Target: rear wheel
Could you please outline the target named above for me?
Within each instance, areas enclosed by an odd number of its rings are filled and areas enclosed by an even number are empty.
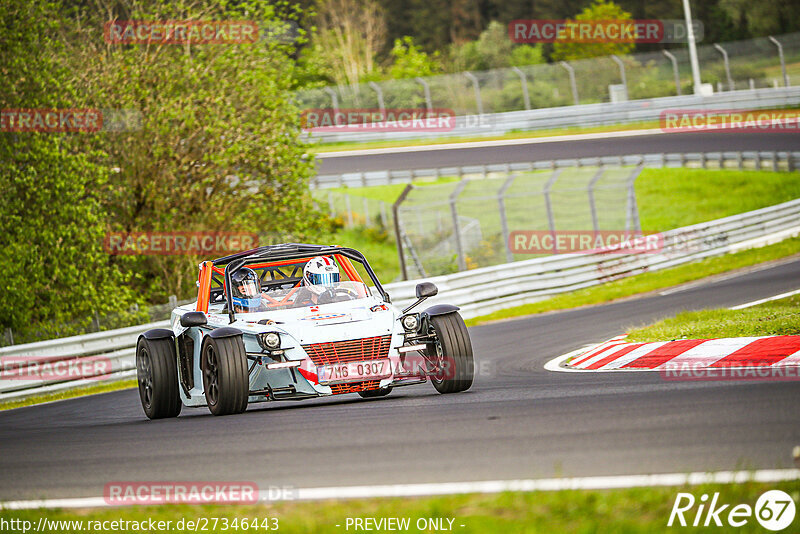
[[[374,398],[386,396],[391,393],[392,389],[391,385],[380,389],[361,391],[357,393],[363,398]]]
[[[434,369],[431,381],[436,390],[441,393],[452,393],[464,391],[471,387],[474,377],[474,363],[472,347],[468,332],[465,323],[459,314],[454,312],[429,318],[436,337],[434,342],[428,344],[427,355]]]
[[[246,354],[241,336],[234,336],[215,339],[206,335],[201,352],[201,367],[203,378],[204,392],[209,410],[215,415],[224,415],[241,413],[247,409],[249,391],[249,385]]]
[[[171,338],[151,339],[140,337],[137,343],[136,360],[138,388],[143,409],[148,418],[155,419],[179,416],[182,407],[178,387],[177,361],[174,342]]]

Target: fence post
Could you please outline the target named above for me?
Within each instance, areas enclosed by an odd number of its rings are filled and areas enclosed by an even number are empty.
[[[524,104],[526,110],[530,110],[531,107],[528,88],[526,75],[520,68],[515,66],[511,68],[520,78]]]
[[[499,190],[497,200],[498,200],[499,212],[504,245],[506,252],[506,258],[509,263],[513,261],[513,255],[509,243],[509,235],[510,235],[507,222],[507,215],[505,205],[505,196],[506,192],[513,182],[516,176],[514,174],[510,174]]]
[[[553,247],[554,253],[557,253],[557,240],[554,216],[552,209],[550,197],[550,192],[553,185],[563,170],[562,167],[554,170],[551,176],[546,183],[543,190],[543,194],[545,202],[546,212],[548,220],[548,224],[553,241]]]
[[[599,233],[599,224],[594,194],[594,191],[597,181],[603,176],[605,169],[601,166],[590,181],[587,189],[590,206],[590,210],[595,238]]]
[[[386,209],[386,203],[382,201],[380,203],[380,212],[381,222],[384,229],[388,226],[388,220]]]
[[[382,90],[380,86],[373,81],[369,81],[369,86],[376,92],[377,96],[378,103],[381,116],[381,122],[386,122],[385,105]]]
[[[408,280],[407,268],[404,255],[402,234],[400,218],[399,217],[399,208],[410,192],[413,188],[413,184],[407,184],[406,186],[392,206],[396,244],[399,257],[399,261],[401,269],[401,273],[403,280]]]
[[[328,202],[329,212],[331,217],[335,217],[335,213],[333,197],[333,193],[329,190],[328,197]]]
[[[431,113],[433,109],[431,97],[430,90],[428,83],[424,79],[420,77],[415,77],[415,81],[423,86],[424,91],[424,95],[426,103],[427,109]]]
[[[346,207],[348,226],[352,228],[354,224],[352,213],[350,197],[348,194],[344,194],[345,200],[345,209]]]
[[[641,233],[641,227],[635,193],[635,181],[641,173],[644,167],[644,161],[642,161],[632,172],[628,179],[628,214],[626,218],[626,231],[633,229],[634,232]]]
[[[789,78],[787,74],[784,55],[783,48],[781,44],[777,39],[772,36],[768,36],[768,38],[778,49],[780,63],[785,87],[789,87]]]
[[[363,206],[365,222],[365,226],[370,226],[369,221],[369,208],[368,199],[367,197],[363,197]]]
[[[610,57],[619,67],[622,84],[624,88],[626,101],[629,100],[628,87],[627,83],[625,67],[623,61],[616,54],[612,54]]]
[[[334,116],[338,115],[339,106],[338,105],[338,97],[335,91],[329,87],[325,87],[324,89],[326,93],[327,93],[331,96],[332,104],[334,112]]]
[[[662,53],[671,61],[673,70],[673,74],[675,82],[678,97],[682,95],[678,65],[677,58],[673,54],[666,50],[663,50]]]
[[[170,295],[168,298],[168,304],[171,310],[177,307],[177,296],[175,295]]]
[[[720,52],[723,57],[726,76],[730,92],[735,89],[733,80],[732,79],[730,71],[729,58],[726,50],[718,44],[713,44],[713,46],[716,50]]]
[[[562,67],[568,71],[570,81],[571,89],[573,96],[574,104],[577,105],[579,104],[579,100],[575,76],[574,68],[570,64],[565,61],[560,61],[559,63]]]
[[[483,115],[483,109],[479,83],[476,77],[471,73],[471,72],[467,71],[463,73],[472,83],[474,91],[477,110],[478,115]]]
[[[463,271],[466,270],[466,264],[460,230],[460,226],[458,220],[458,216],[456,204],[458,196],[460,195],[467,183],[467,180],[461,180],[449,198],[449,202],[453,221],[455,242],[456,248],[459,271]]]
[[[13,332],[11,328],[6,328],[5,333],[6,333],[6,337],[9,342],[9,345],[14,345],[14,343]]]

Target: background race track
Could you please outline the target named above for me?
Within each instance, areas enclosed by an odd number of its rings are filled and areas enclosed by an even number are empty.
[[[796,289],[800,280],[800,258],[765,268],[693,284],[682,290],[603,305],[470,328],[480,372],[471,391],[442,397],[429,385],[398,389],[386,398],[367,401],[356,396],[325,400],[255,405],[245,414],[219,418],[202,409],[185,410],[178,419],[149,422],[143,414],[134,389],[0,413],[0,500],[100,496],[107,482],[139,480],[194,480],[253,481],[263,488],[276,485],[299,487],[482,480],[792,467],[791,448],[800,443],[800,382],[664,382],[657,373],[565,373],[544,371],[544,363],[560,354],[623,332],[626,326],[651,320],[681,310],[734,305]]]
[[[391,149],[366,150],[362,155],[327,155],[323,153],[317,155],[319,174],[332,174],[386,170],[396,170],[505,163],[527,162],[545,160],[624,155],[633,154],[732,151],[783,151],[800,149],[798,134],[774,132],[697,132],[643,135],[625,132],[623,137],[614,137],[609,134],[589,134],[590,139],[575,140],[568,137],[559,141],[541,139],[513,140],[502,145],[477,147],[467,143],[458,148],[414,147]]]

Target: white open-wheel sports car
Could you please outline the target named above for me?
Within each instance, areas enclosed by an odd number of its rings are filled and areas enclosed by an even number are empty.
[[[136,352],[138,386],[144,413],[151,419],[178,416],[182,406],[207,406],[215,416],[244,412],[249,403],[279,400],[299,400],[354,392],[366,398],[388,395],[395,387],[430,382],[439,393],[462,392],[472,387],[474,372],[473,352],[468,332],[456,306],[439,304],[418,312],[410,311],[424,300],[437,294],[437,286],[425,281],[416,286],[417,301],[401,311],[392,305],[390,299],[363,254],[351,248],[304,244],[284,244],[257,248],[200,264],[197,302],[173,309],[170,329],[152,329],[139,336]]]

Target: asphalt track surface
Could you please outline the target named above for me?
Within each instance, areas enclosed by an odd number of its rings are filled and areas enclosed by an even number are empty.
[[[602,138],[583,140],[542,141],[533,138],[529,144],[516,144],[500,146],[438,150],[427,147],[410,147],[408,152],[326,158],[323,153],[318,155],[318,174],[329,174],[389,170],[400,170],[470,165],[528,162],[546,160],[638,154],[661,153],[735,151],[781,151],[800,150],[800,135],[793,133],[771,132],[688,132],[682,133],[640,135],[620,138]]]
[[[687,309],[731,306],[800,288],[800,257],[763,269],[707,281],[664,295],[657,294],[604,305],[501,322],[470,328],[479,372],[471,391],[441,396],[429,384],[401,388],[382,399],[364,400],[355,395],[309,401],[257,404],[241,415],[214,418],[206,409],[186,409],[178,419],[147,421],[141,409],[136,389],[0,412],[0,500],[101,496],[106,483],[114,481],[170,481],[207,480],[256,482],[262,489],[280,484],[301,488],[346,485],[470,481],[568,476],[616,475],[792,467],[791,448],[800,443],[800,382],[676,382],[663,380],[658,373],[566,373],[545,371],[542,365],[558,355],[623,332],[627,327]]]

